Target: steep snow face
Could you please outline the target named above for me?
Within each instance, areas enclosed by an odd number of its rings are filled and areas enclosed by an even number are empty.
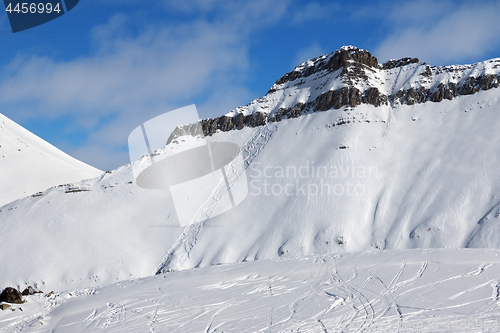
[[[413,103],[399,103],[388,95],[387,103],[334,106],[339,96],[332,94],[325,113],[321,109],[295,113],[278,121],[263,117],[263,126],[242,126],[240,130],[214,131],[207,141],[233,142],[240,145],[243,163],[232,164],[229,183],[246,174],[250,192],[243,202],[228,212],[186,228],[179,228],[171,194],[167,191],[141,189],[135,185],[131,167],[126,166],[96,179],[49,189],[38,195],[13,202],[0,208],[0,254],[0,286],[36,284],[41,288],[61,290],[101,285],[134,277],[142,277],[156,273],[233,262],[362,251],[372,249],[455,248],[473,247],[500,248],[499,228],[500,208],[500,153],[498,146],[500,135],[499,90],[495,87],[497,76],[468,85],[476,64],[469,74],[453,78],[456,90],[439,102],[423,99]],[[258,104],[270,114],[281,109],[293,109],[295,101],[316,101],[313,91],[323,89],[322,83],[335,80],[345,67],[334,70],[315,71],[294,80],[308,79],[311,96],[302,91],[306,85],[283,87],[245,108],[253,115],[251,108]],[[379,73],[380,77],[373,78],[399,91],[412,89],[400,82],[415,82],[403,74],[423,65],[408,59],[380,65],[366,54],[347,47],[346,52],[355,52],[357,61]],[[176,139],[155,154],[175,154],[176,150],[196,143],[197,138],[186,136]],[[497,70],[494,60],[485,64],[482,78]],[[134,163],[145,166],[150,156]],[[350,61],[339,56],[338,62],[344,64]],[[394,75],[389,80],[383,75],[392,71]],[[209,199],[212,206],[217,204],[217,197]],[[289,77],[279,84],[287,85],[291,82]],[[311,80],[320,71],[324,76]],[[470,89],[473,94],[460,94]]]
[[[45,190],[51,186],[79,181],[83,179],[93,178],[101,174],[101,171],[71,157],[15,123],[0,113],[0,207],[10,202]]]
[[[375,249],[444,248],[478,247],[499,248],[500,176],[498,172],[500,132],[496,130],[500,117],[499,90],[493,89],[440,102],[397,107],[366,105],[314,113],[252,129],[217,133],[213,136],[220,140],[239,142],[248,166],[249,195],[242,204],[221,216],[208,220],[207,224],[224,225],[221,229],[206,229],[201,225],[190,226],[165,258],[162,271],[248,260]],[[245,142],[239,141],[242,133],[248,133]]]

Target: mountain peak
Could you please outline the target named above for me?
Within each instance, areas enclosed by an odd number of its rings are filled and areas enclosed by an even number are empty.
[[[281,78],[277,80],[275,84],[270,90],[271,93],[274,87],[281,84],[301,78],[304,78],[321,71],[335,72],[337,70],[342,67],[357,66],[366,66],[372,68],[378,68],[379,64],[377,58],[367,51],[353,46],[344,46],[333,52],[306,61],[294,68],[294,70],[288,73],[284,74]]]
[[[277,86],[300,78],[304,78],[321,71],[334,72],[342,67],[349,68],[358,68],[358,73],[365,67],[376,69],[391,69],[404,66],[411,64],[420,63],[418,58],[405,57],[400,59],[392,59],[382,64],[379,63],[376,57],[366,50],[349,45],[350,46],[343,46],[334,52],[310,59],[297,66],[290,72],[283,75],[268,92],[274,92]],[[347,70],[341,73],[346,75]]]
[[[333,52],[305,61],[278,79],[265,96],[255,100],[245,106],[239,107],[223,116],[212,119],[201,120],[204,135],[211,135],[218,131],[228,131],[245,127],[254,127],[290,118],[295,118],[303,114],[342,108],[354,108],[362,104],[368,104],[375,107],[388,106],[394,108],[404,105],[409,105],[453,99],[459,96],[475,94],[480,91],[498,87],[500,83],[500,58],[485,61],[470,65],[431,66],[424,62],[420,62],[418,58],[406,57],[381,63],[368,51],[352,46],[344,46]],[[186,128],[179,132],[184,133]]]
[[[103,173],[102,172],[66,154],[35,135],[0,113],[0,207],[8,203],[45,190],[49,187],[95,177]]]

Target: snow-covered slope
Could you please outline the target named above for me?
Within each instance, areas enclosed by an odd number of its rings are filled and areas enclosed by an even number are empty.
[[[15,201],[0,208],[0,281],[0,286],[32,284],[42,289],[64,290],[72,287],[81,288],[111,283],[120,280],[146,276],[154,273],[163,257],[183,229],[166,227],[167,217],[173,210],[167,192],[139,189],[133,182],[130,166],[126,166],[97,178],[70,185],[63,185],[51,188],[34,196]]]
[[[12,306],[17,311],[0,311],[0,332],[122,332],[177,332],[188,333],[211,332],[301,332],[305,333],[328,332],[496,332],[500,329],[499,298],[500,259],[496,250],[407,250],[311,257],[274,261],[260,261],[202,268],[123,282],[104,287],[57,292],[47,297],[48,293],[26,297],[28,303]]]
[[[220,140],[239,142],[247,159],[250,194],[246,200],[236,208],[207,222],[226,227],[220,230],[207,229],[199,225],[190,226],[164,259],[163,271],[209,265],[219,262],[234,262],[248,260],[374,249],[394,249],[440,247],[446,248],[477,247],[499,248],[500,178],[498,167],[500,160],[500,132],[496,130],[500,119],[500,91],[493,89],[468,96],[463,96],[437,103],[431,102],[400,107],[361,105],[353,109],[347,108],[311,114],[258,127],[220,133],[213,136]]]
[[[280,80],[265,97],[222,117],[202,121],[209,141],[235,142],[240,146],[244,163],[232,165],[233,177],[248,177],[250,193],[242,203],[226,213],[184,229],[174,228],[177,217],[168,191],[139,189],[136,185],[129,165],[103,177],[73,185],[51,188],[41,195],[13,202],[0,209],[0,254],[0,286],[36,284],[41,288],[61,290],[101,285],[120,280],[163,272],[224,263],[381,249],[499,247],[500,189],[499,111],[498,60],[472,65],[430,69],[432,75],[405,75],[427,65],[407,60],[380,65],[363,51],[347,48],[312,61],[314,69],[306,61],[295,78],[291,74]],[[183,138],[168,145],[160,154],[172,153],[194,138]],[[362,74],[349,76],[349,71],[356,69],[369,74],[367,81]],[[433,93],[446,86],[443,99]]]
[[[15,200],[43,191],[52,186],[74,182],[84,179],[93,178],[101,174],[101,171],[71,157],[15,123],[0,113],[0,206]]]

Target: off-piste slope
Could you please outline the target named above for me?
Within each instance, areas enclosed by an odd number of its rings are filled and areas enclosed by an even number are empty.
[[[241,204],[226,213],[186,228],[176,228],[176,214],[169,191],[140,189],[135,185],[130,165],[102,177],[76,184],[48,189],[41,196],[25,198],[2,207],[0,214],[2,241],[0,245],[0,285],[23,285],[32,283],[52,289],[68,289],[105,284],[120,280],[163,272],[224,263],[354,251],[435,247],[450,248],[478,247],[499,248],[500,242],[497,238],[500,218],[500,175],[497,171],[500,160],[498,124],[500,120],[498,82],[499,58],[468,66],[433,67],[414,59],[404,59],[381,64],[366,51],[346,46],[335,52],[306,62],[278,80],[267,95],[222,117],[201,121],[208,141],[227,141],[239,144],[244,162],[231,165],[232,182],[239,177],[248,177],[249,194]],[[170,143],[157,154],[171,154],[201,137],[184,136]],[[173,137],[187,133],[194,127],[187,125],[178,129]],[[144,157],[138,164],[147,162],[150,157]]]
[[[253,137],[241,146],[248,157],[249,196],[238,207],[222,215],[209,220],[207,224],[225,225],[223,229],[206,228],[202,225],[191,225],[166,256],[161,271],[181,269],[218,263],[314,254],[379,249],[486,247],[497,249],[500,245],[498,235],[500,218],[500,174],[496,171],[500,159],[498,123],[500,119],[499,90],[494,89],[469,96],[463,96],[437,103],[432,102],[400,107],[366,105],[310,114],[248,130]],[[236,141],[236,130],[213,136]]]
[[[418,332],[498,332],[500,324],[499,303],[499,289],[500,259],[496,250],[435,249],[426,251],[411,250],[312,256],[270,261],[264,260],[196,269],[121,282],[103,287],[57,292],[49,297],[39,294],[25,297],[27,304],[18,305],[23,311],[0,311],[0,332],[59,332],[63,333],[84,332],[174,332],[181,333],[218,332]]]
[[[164,259],[161,271],[245,260],[371,249],[394,249],[428,247],[499,247],[498,228],[500,213],[500,179],[496,170],[499,160],[498,110],[500,59],[494,59],[471,65],[435,67],[409,57],[380,64],[369,52],[353,47],[344,47],[334,52],[305,62],[278,80],[265,96],[216,119],[202,121],[204,132],[214,138],[237,141],[235,130],[256,127],[247,142],[241,142],[250,188],[249,197],[238,208],[207,222],[226,226],[225,230],[217,231],[192,225]],[[177,136],[190,131],[190,126],[178,129]]]
[[[93,178],[101,174],[101,171],[71,157],[25,129],[0,113],[0,207],[10,202],[39,192],[56,185],[77,182],[81,180]]]

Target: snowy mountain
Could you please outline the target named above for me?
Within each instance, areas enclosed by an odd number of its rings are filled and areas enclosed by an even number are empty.
[[[209,142],[232,142],[240,145],[243,163],[231,164],[230,182],[246,176],[250,188],[247,198],[232,210],[197,224],[179,228],[170,192],[162,190],[145,190],[136,186],[130,165],[87,181],[51,188],[37,196],[25,198],[0,207],[0,272],[0,286],[35,284],[43,290],[62,290],[100,286],[127,279],[192,268],[228,263],[376,250],[427,248],[499,248],[500,186],[500,160],[498,123],[500,58],[465,66],[433,67],[410,57],[381,64],[366,51],[351,47],[345,47],[330,54],[305,62],[278,80],[266,95],[221,117],[201,121]],[[177,129],[168,145],[156,154],[171,154],[202,138],[183,135],[194,127],[187,125]],[[143,157],[136,165],[147,162],[150,157]]]
[[[444,99],[451,100],[456,97],[470,95],[480,91],[498,87],[500,80],[500,58],[490,60],[470,65],[443,66],[439,67],[429,65],[414,58],[404,58],[380,64],[368,51],[351,46],[345,46],[334,52],[306,61],[281,77],[271,88],[265,96],[250,103],[246,106],[238,108],[221,117],[202,121],[205,134],[210,135],[219,130],[224,131],[240,129],[244,126],[261,126],[268,122],[297,117],[302,114],[346,107],[355,107],[361,104],[396,107],[403,105],[410,105],[428,102],[439,102]],[[345,118],[344,121],[348,123],[355,119]]]
[[[20,126],[0,113],[0,206],[21,198],[43,191],[52,186],[75,182],[96,177],[103,172],[71,157]]]

